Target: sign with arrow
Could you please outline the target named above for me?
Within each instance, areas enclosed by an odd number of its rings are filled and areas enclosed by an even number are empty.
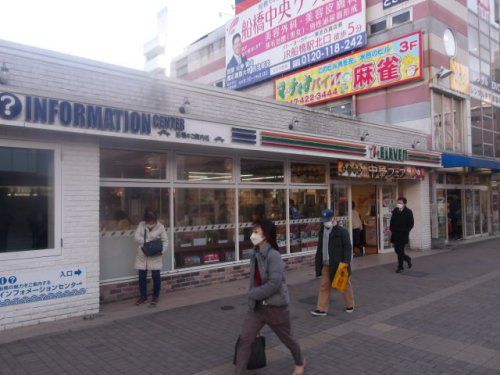
[[[2,307],[34,302],[44,302],[50,300],[77,296],[85,294],[87,290],[86,285],[86,271],[85,267],[71,267],[57,268],[45,270],[10,272],[6,274],[0,274],[0,308]]]

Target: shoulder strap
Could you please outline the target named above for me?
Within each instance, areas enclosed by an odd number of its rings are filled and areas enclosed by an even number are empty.
[[[144,230],[144,243],[146,243],[147,233],[146,227]]]

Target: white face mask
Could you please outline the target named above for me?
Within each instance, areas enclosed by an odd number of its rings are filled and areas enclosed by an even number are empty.
[[[250,235],[250,239],[253,245],[256,246],[262,242],[263,241],[263,237],[259,234],[255,233],[252,233],[251,237]]]
[[[399,204],[398,202],[397,207],[398,208],[401,210],[405,207],[404,206],[403,204]]]
[[[329,222],[325,222],[324,225],[327,229],[329,229],[333,227],[335,225],[334,222],[330,221]]]

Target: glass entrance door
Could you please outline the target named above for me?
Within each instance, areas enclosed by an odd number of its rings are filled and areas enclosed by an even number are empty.
[[[390,241],[391,238],[390,223],[392,212],[396,205],[397,201],[397,187],[393,185],[381,185],[378,189],[378,205],[379,233],[379,252],[386,252],[392,249],[392,245]]]

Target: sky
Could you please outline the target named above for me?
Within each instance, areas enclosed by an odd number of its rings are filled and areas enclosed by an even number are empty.
[[[0,39],[114,64],[142,70],[144,65],[143,44],[157,36],[157,13],[167,5],[170,19],[175,28],[170,54],[177,55],[190,43],[228,21],[234,12],[231,6],[235,0],[1,0],[0,9]]]

